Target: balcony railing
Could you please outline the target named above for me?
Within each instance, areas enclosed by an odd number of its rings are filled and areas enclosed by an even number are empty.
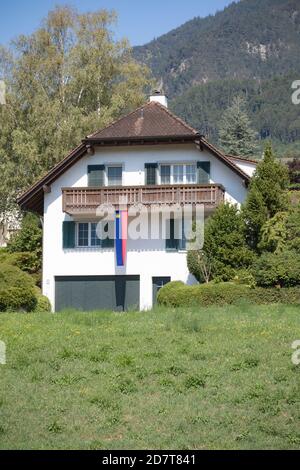
[[[110,204],[117,207],[121,204],[126,204],[129,206],[137,204],[150,205],[154,204],[159,205],[167,204],[168,205],[178,204],[182,205],[189,204],[203,204],[211,209],[215,207],[224,200],[224,186],[216,184],[210,185],[185,184],[183,185],[127,186],[104,187],[72,188],[63,188],[63,211],[71,215],[76,214],[91,213],[95,213],[97,208],[103,204]]]

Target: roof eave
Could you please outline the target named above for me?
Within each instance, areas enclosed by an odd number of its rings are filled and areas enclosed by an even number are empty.
[[[248,175],[236,165],[224,154],[212,144],[207,141],[204,137],[202,137],[195,143],[201,146],[202,145],[220,160],[233,171],[240,177],[242,178],[247,187],[250,181],[250,176]]]
[[[135,143],[139,144],[161,142],[176,142],[181,141],[192,142],[198,137],[198,134],[182,134],[182,135],[148,136],[144,136],[112,137],[89,137],[85,138],[82,142],[87,145],[87,144],[98,145],[116,145],[121,144],[126,145],[126,143]]]

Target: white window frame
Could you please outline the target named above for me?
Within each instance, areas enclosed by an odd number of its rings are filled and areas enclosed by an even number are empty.
[[[93,221],[82,221],[84,220],[80,221],[75,222],[75,244],[76,248],[82,248],[101,249],[105,250],[112,249],[114,248],[102,247],[101,243],[100,245],[92,245],[91,242],[91,233],[92,235],[91,224],[97,223],[98,225],[99,221],[91,220]],[[88,245],[79,245],[79,225],[82,224],[88,224]],[[112,222],[112,220],[108,221],[105,222]]]
[[[160,185],[167,184],[175,185],[186,184],[197,184],[197,163],[195,162],[161,162],[159,165],[159,170],[158,174],[159,178],[158,180]],[[170,166],[170,183],[162,183],[161,180],[161,167],[163,166]],[[176,166],[183,166],[183,181],[181,182],[174,182],[174,167]],[[186,167],[188,167],[189,166],[194,166],[195,168],[195,181],[193,182],[189,182],[187,181],[186,172]]]
[[[90,246],[90,239],[91,239],[90,235],[91,229],[90,227],[90,223],[86,221],[79,221],[81,222],[76,222],[75,239],[75,244],[77,248],[89,248]],[[82,224],[88,224],[88,245],[79,245],[79,225]]]
[[[124,168],[124,164],[120,163],[109,163],[105,164],[105,186],[108,187],[116,187],[120,185],[109,185],[108,182],[108,168],[116,167],[120,167],[122,172],[121,179],[120,187],[121,186],[123,186],[123,180]]]

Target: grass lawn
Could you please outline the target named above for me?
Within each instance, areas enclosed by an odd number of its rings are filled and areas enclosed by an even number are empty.
[[[300,338],[300,309],[296,306],[239,306],[222,308],[171,310],[158,310],[153,312],[120,314],[108,312],[89,313],[67,312],[59,314],[0,314],[0,340],[5,341],[7,348],[7,365],[0,365],[0,449],[152,449],[241,449],[274,448],[295,449],[300,447],[300,366],[291,364],[292,342]]]

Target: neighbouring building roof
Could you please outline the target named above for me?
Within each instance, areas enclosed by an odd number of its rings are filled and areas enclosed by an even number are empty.
[[[251,159],[247,157],[239,156],[228,154],[225,155],[230,159],[230,160],[242,162],[244,161],[250,163],[257,165],[259,161],[257,160]]]
[[[227,166],[247,183],[250,179],[248,175],[239,168],[234,162],[232,157],[227,156],[210,143],[194,129],[159,103],[152,101],[114,122],[105,128],[94,133],[86,137],[79,146],[73,150],[47,173],[35,183],[16,200],[22,209],[32,211],[43,214],[43,207],[44,193],[55,180],[82,157],[87,153],[89,148],[97,145],[102,146],[115,146],[136,145],[177,144],[195,143],[200,150],[206,149]]]

